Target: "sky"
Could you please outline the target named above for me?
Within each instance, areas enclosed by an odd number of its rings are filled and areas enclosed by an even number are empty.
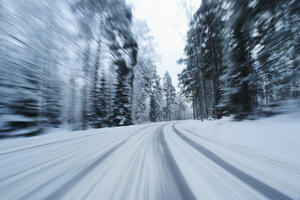
[[[177,60],[184,57],[185,36],[188,29],[189,14],[194,12],[201,4],[201,0],[127,0],[127,2],[133,6],[133,11],[135,18],[143,20],[145,19],[154,36],[156,45],[155,48],[156,52],[161,58],[159,62],[157,62],[157,68],[159,75],[163,76],[163,75],[167,70],[171,75],[174,86],[177,87],[178,85],[177,74],[181,72],[184,66],[177,64]],[[186,10],[182,3],[184,3],[187,5]]]

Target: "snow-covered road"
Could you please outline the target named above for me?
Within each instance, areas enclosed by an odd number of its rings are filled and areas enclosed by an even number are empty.
[[[232,122],[224,120],[204,123],[192,121],[160,123],[86,131],[62,134],[50,134],[36,137],[5,140],[0,142],[0,200],[18,199],[22,200],[33,199],[47,199],[51,200],[62,199],[95,199],[108,200],[112,199],[125,200],[162,200],[217,199],[300,199],[300,160],[294,156],[300,152],[300,135],[293,131],[284,138],[281,133],[274,133],[273,142],[267,143],[270,139],[268,135],[275,127],[271,127],[267,131],[265,125],[276,124],[276,120],[268,121],[247,122],[242,126],[251,131],[251,127],[255,125],[255,133],[246,137],[238,133],[242,128],[238,127]],[[299,128],[298,123],[289,123],[290,128]],[[226,133],[230,128],[231,134]],[[264,145],[267,150],[262,150]]]

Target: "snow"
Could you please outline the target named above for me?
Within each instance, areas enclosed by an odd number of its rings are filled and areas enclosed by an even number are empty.
[[[280,115],[275,117],[252,121],[234,122],[229,118],[216,121],[208,121],[202,122],[188,121],[176,125],[180,130],[193,140],[212,151],[228,162],[250,175],[294,198],[300,198],[300,161],[298,153],[300,152],[300,120],[300,113],[296,112],[288,115]]]
[[[71,133],[63,130],[56,130],[57,132],[35,137],[0,140],[0,190],[1,198],[6,200],[15,199],[105,199],[151,199],[155,200],[166,199],[176,200],[185,199],[300,199],[300,160],[298,154],[300,150],[300,112],[296,112],[258,120],[237,122],[227,118],[215,121],[182,121],[155,123],[123,127],[96,129]]]

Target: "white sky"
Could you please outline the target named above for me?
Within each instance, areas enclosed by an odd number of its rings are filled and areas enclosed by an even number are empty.
[[[174,86],[177,87],[178,83],[177,74],[181,72],[184,66],[180,65],[177,65],[177,60],[183,57],[183,51],[185,44],[185,36],[188,29],[188,19],[186,16],[184,7],[182,6],[182,2],[185,1],[192,12],[201,5],[201,0],[127,0],[128,3],[133,4],[133,14],[137,19],[146,20],[150,29],[151,29],[157,45],[155,47],[157,54],[161,56],[161,61],[157,63],[157,68],[159,75],[163,75],[167,70],[171,74],[173,81]]]

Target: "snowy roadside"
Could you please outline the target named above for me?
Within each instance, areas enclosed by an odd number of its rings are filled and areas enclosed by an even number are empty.
[[[300,112],[296,112],[252,121],[247,121],[237,122],[233,121],[229,118],[215,121],[185,121],[175,126],[186,136],[197,143],[208,149],[220,157],[225,161],[238,168],[249,175],[294,198],[300,198],[300,161],[298,153],[300,152]],[[188,151],[198,158],[200,157],[190,150]]]

